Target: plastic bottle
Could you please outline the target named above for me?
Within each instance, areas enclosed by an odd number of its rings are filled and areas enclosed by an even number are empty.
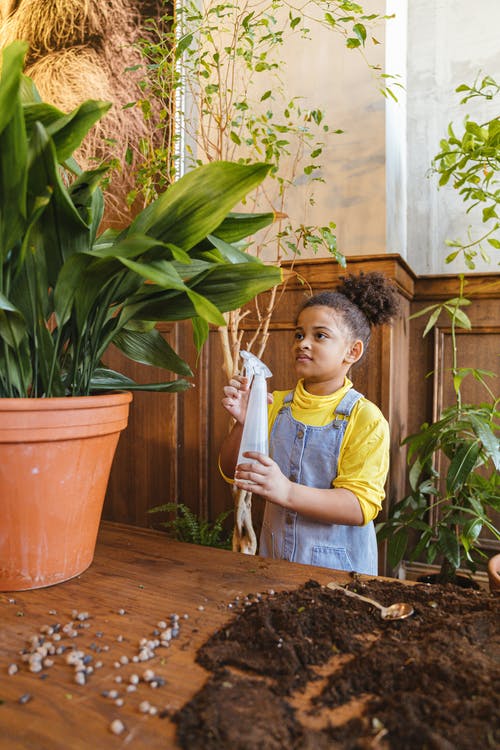
[[[237,462],[239,464],[246,461],[242,454],[248,451],[253,451],[268,455],[269,448],[268,443],[268,408],[266,379],[272,376],[272,373],[266,365],[254,355],[247,351],[240,351],[240,355],[244,362],[243,374],[251,381],[246,415]]]

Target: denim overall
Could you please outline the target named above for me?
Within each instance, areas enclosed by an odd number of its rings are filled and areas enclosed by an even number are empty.
[[[267,501],[261,532],[259,554],[268,557],[336,569],[376,575],[378,571],[378,558],[376,537],[373,521],[361,527],[318,522]],[[272,427],[270,439],[270,454],[286,477],[299,484],[317,488],[332,488],[332,480],[336,477],[340,448],[353,406],[362,395],[351,388],[336,408],[333,421],[322,427],[306,425],[294,419],[291,413],[292,392],[287,395]]]

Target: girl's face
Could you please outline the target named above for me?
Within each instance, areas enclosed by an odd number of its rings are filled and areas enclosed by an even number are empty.
[[[313,306],[303,309],[298,317],[294,340],[293,351],[296,371],[299,378],[303,378],[306,390],[317,395],[324,395],[332,393],[343,385],[345,376],[351,365],[361,357],[363,350],[362,342],[353,338],[344,322],[342,314],[326,306]]]

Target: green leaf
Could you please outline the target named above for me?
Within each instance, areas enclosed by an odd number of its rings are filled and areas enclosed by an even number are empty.
[[[24,106],[24,114],[28,135],[32,132],[36,122],[41,123],[45,128],[49,137],[53,140],[56,150],[58,159],[61,163],[67,160],[81,144],[91,127],[105,115],[112,105],[108,102],[93,100],[87,100],[67,115],[52,105],[45,103],[28,104]]]
[[[425,337],[430,330],[434,327],[440,315],[441,311],[441,306],[438,306],[433,312],[429,318],[425,327],[422,337]]]
[[[21,312],[0,292],[0,336],[10,347],[15,348],[20,344],[26,334],[26,322]]]
[[[403,558],[407,548],[409,539],[409,534],[407,529],[402,528],[395,533],[389,540],[388,545],[388,561],[390,566],[394,568],[398,565]]]
[[[209,331],[209,326],[206,320],[200,318],[194,317],[192,320],[193,331],[194,341],[197,351],[200,351],[203,345],[208,337]]]
[[[192,383],[181,379],[167,382],[140,384],[125,376],[112,370],[104,368],[97,368],[94,372],[90,381],[90,389],[92,393],[121,390],[134,391],[161,392],[177,392],[184,391],[193,387]]]
[[[450,464],[447,474],[446,481],[447,492],[451,495],[457,492],[467,480],[477,461],[481,448],[481,444],[477,441],[460,444]]]
[[[271,224],[275,220],[275,216],[273,212],[259,213],[237,213],[231,212],[226,216],[221,224],[210,233],[228,243],[234,243],[246,238]],[[255,256],[248,256],[252,258]]]
[[[231,263],[259,263],[259,259],[250,254],[240,250],[233,245],[224,241],[213,235],[208,235],[209,240],[219,251],[225,260]]]
[[[224,326],[226,323],[224,317],[215,304],[211,302],[203,296],[191,290],[187,290],[187,294],[196,312],[198,317],[203,319],[217,326]]]
[[[2,133],[7,124],[11,119],[18,100],[21,83],[21,75],[24,63],[24,59],[29,45],[23,41],[15,41],[3,49],[2,54],[2,58],[0,86],[0,134]]]
[[[156,328],[148,332],[138,332],[130,330],[123,330],[113,338],[113,343],[130,359],[136,362],[165,369],[189,377],[194,374],[186,362],[182,360]]]
[[[165,242],[169,242],[185,250],[192,248],[221,224],[229,211],[253,189],[260,184],[269,171],[270,165],[265,164],[245,165],[226,162],[212,162],[188,173],[168,188],[165,193],[141,212],[132,223],[130,231],[149,234]]]

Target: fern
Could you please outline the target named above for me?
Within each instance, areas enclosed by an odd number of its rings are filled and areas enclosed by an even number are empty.
[[[233,511],[232,509],[222,512],[213,522],[197,517],[189,507],[183,503],[172,502],[156,506],[148,510],[149,513],[165,512],[175,513],[175,517],[166,521],[161,521],[158,525],[173,533],[174,538],[178,541],[224,549],[231,549],[231,539],[229,534],[224,531],[223,525],[225,520]]]

